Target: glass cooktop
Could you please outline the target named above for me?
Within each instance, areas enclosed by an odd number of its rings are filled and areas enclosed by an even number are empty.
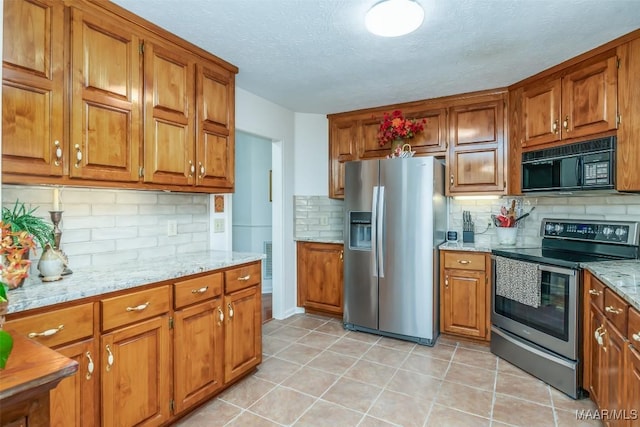
[[[520,260],[560,266],[576,269],[580,268],[580,263],[600,261],[615,259],[620,259],[617,257],[611,257],[590,253],[573,252],[554,249],[538,248],[503,248],[491,250],[494,255]]]

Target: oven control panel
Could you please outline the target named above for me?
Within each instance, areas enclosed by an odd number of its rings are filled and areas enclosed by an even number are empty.
[[[638,245],[639,233],[639,226],[638,222],[607,221],[587,220],[589,221],[548,219],[543,219],[541,227],[541,236],[547,238],[558,238],[576,240],[584,240],[594,242],[599,242],[614,243],[628,245]]]

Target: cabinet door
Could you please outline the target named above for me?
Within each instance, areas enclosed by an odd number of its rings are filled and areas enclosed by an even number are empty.
[[[248,372],[260,363],[262,358],[261,337],[261,301],[260,286],[255,286],[225,296],[225,384]]]
[[[193,185],[196,171],[194,147],[195,143],[194,130],[195,111],[194,90],[195,78],[193,57],[186,52],[176,48],[170,48],[147,41],[144,47],[145,109],[144,181],[148,182],[181,185]]]
[[[445,269],[444,274],[444,280],[442,286],[442,296],[443,300],[442,309],[442,331],[452,333],[465,335],[478,338],[483,338],[487,335],[486,324],[486,276],[484,271],[466,271]]]
[[[504,169],[504,101],[501,97],[499,100],[458,107],[452,107],[449,112],[449,158],[446,167],[449,180],[448,193],[452,194],[469,192],[474,193],[494,193],[503,192],[505,188]]]
[[[335,120],[330,122],[330,138],[329,143],[331,172],[330,170],[330,192],[329,196],[333,198],[344,198],[344,190],[345,162],[350,161],[357,160],[357,150],[356,143],[358,135],[358,122],[355,120],[349,120],[339,121]]]
[[[56,349],[56,351],[78,362],[78,372],[74,375],[66,378],[59,383],[57,387],[50,392],[50,426],[55,427],[80,426],[92,427],[99,424],[98,386],[99,382],[99,367],[94,340],[90,339],[81,342]]]
[[[2,172],[46,176],[61,176],[63,172],[63,151],[67,148],[63,136],[63,63],[63,40],[64,8],[62,2],[55,0],[44,0],[36,2],[21,0],[4,1],[4,10],[2,113]]]
[[[174,339],[174,394],[176,413],[181,412],[212,394],[222,386],[223,378],[223,324],[224,318],[221,297],[211,301],[180,310],[175,312]]]
[[[71,7],[72,25],[71,33],[73,86],[71,112],[71,138],[69,176],[73,178],[85,178],[114,181],[137,181],[139,175],[141,139],[141,102],[140,41],[137,35],[122,21],[103,15],[97,16]]]
[[[223,70],[199,64],[196,68],[196,92],[198,121],[196,138],[197,172],[196,185],[233,190],[234,186],[234,95],[233,75]]]
[[[412,149],[417,154],[435,154],[437,153],[444,154],[446,147],[447,130],[446,127],[446,109],[439,109],[416,113],[408,114],[407,118],[414,118],[418,120],[425,120],[424,130],[413,138],[407,141],[411,145]]]
[[[605,382],[606,386],[606,399],[604,405],[600,408],[605,408],[611,411],[621,411],[624,407],[625,386],[624,363],[624,353],[625,339],[613,324],[608,321],[606,323],[607,337],[604,338],[607,343],[606,352],[606,370],[604,373],[606,376]],[[613,426],[623,425],[623,420],[610,419],[609,425]]]
[[[380,146],[377,137],[382,117],[370,117],[360,121],[361,151],[358,157],[361,159],[385,158],[391,151],[391,144],[389,143],[384,146]]]
[[[604,342],[606,342],[606,338],[603,338],[603,344],[601,345],[596,337],[596,333],[600,334],[604,332],[604,315],[592,304],[590,304],[589,315],[589,321],[586,338],[591,340],[590,351],[590,366],[586,367],[589,369],[589,380],[588,389],[591,399],[601,408],[605,402],[606,385],[605,380],[606,379],[605,372],[606,354],[604,348]]]
[[[299,242],[297,255],[298,279],[298,305],[313,310],[317,310],[339,315],[343,313],[343,245]]]
[[[561,124],[560,115],[562,88],[561,83],[561,79],[555,79],[550,81],[540,82],[524,89],[522,97],[523,132],[523,146],[527,147],[544,144],[560,140],[561,136]]]
[[[106,427],[117,426],[157,426],[166,422],[170,415],[170,385],[169,381],[171,369],[170,360],[169,323],[167,314],[123,328],[102,336],[100,341],[102,392],[102,425]]]
[[[582,68],[563,77],[562,84],[562,126],[563,138],[573,138],[611,130],[616,128],[617,103],[617,57],[613,55],[608,58]]]
[[[640,37],[618,47],[618,55],[620,59],[620,67],[618,71],[618,92],[619,112],[621,120],[618,126],[616,156],[617,165],[616,170],[616,189],[620,191],[640,191],[640,143],[640,120],[634,119],[640,116],[640,96],[638,96],[638,77],[640,73]]]
[[[640,426],[640,397],[640,353],[630,345],[626,345],[626,365],[624,377],[627,382],[626,385],[626,395],[625,408],[627,411],[627,416],[634,418],[630,421],[630,425],[635,427]]]

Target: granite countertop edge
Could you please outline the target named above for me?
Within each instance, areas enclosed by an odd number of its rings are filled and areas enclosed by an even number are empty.
[[[14,313],[96,296],[164,281],[178,279],[188,276],[260,260],[266,258],[266,254],[256,253],[221,251],[204,251],[206,252],[189,253],[149,259],[124,262],[118,265],[72,268],[73,273],[56,282],[42,282],[39,277],[33,275],[26,279],[22,287],[10,290],[8,294],[8,313]]]
[[[324,243],[337,244],[344,244],[344,240],[342,239],[331,238],[321,237],[297,237],[293,240],[303,242]]]
[[[640,260],[613,260],[611,261],[605,261],[585,263],[580,265],[589,271],[633,307],[640,312]]]

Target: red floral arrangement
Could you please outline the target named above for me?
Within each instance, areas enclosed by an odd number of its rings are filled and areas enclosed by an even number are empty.
[[[419,132],[423,131],[426,120],[407,119],[403,117],[401,110],[396,110],[391,113],[384,113],[383,119],[380,125],[377,137],[380,146],[383,146],[389,142],[398,139],[407,139],[412,138]]]

